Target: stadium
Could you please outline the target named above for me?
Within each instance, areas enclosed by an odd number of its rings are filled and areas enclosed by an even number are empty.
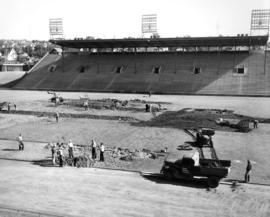
[[[106,92],[137,93],[178,94],[236,95],[249,96],[258,95],[269,96],[269,78],[270,56],[267,50],[258,49],[267,45],[268,36],[238,36],[236,37],[213,37],[191,38],[156,38],[134,39],[108,39],[86,40],[52,40],[51,42],[61,47],[61,50],[54,50],[48,54],[17,84],[12,88],[17,89],[67,91]]]
[[[191,217],[226,216],[259,216],[266,217],[270,215],[269,188],[270,184],[269,138],[270,126],[270,65],[269,30],[270,10],[252,10],[250,33],[227,36],[181,37],[161,37],[157,34],[156,23],[156,15],[142,15],[142,33],[149,33],[150,37],[102,38],[93,39],[93,37],[64,39],[62,29],[62,18],[49,19],[51,49],[28,71],[0,72],[0,216],[44,216],[48,217],[103,216],[183,216]],[[17,68],[16,64],[8,66]]]

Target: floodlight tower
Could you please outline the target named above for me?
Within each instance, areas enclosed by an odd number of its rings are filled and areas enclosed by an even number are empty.
[[[63,19],[61,18],[53,18],[49,19],[49,27],[50,35],[50,39],[63,39]]]
[[[269,35],[269,31],[270,13],[270,9],[255,9],[257,10],[252,10],[251,19],[250,35]],[[266,74],[267,62],[267,42],[265,46],[264,57],[264,74]]]
[[[250,35],[269,35],[269,29],[270,13],[270,9],[255,9],[257,10],[252,10],[251,17]]]
[[[142,15],[142,27],[141,25],[142,31],[142,37],[146,36],[144,35],[146,34],[150,34],[150,36],[156,35],[158,34],[157,29],[157,14],[148,14],[146,15]]]

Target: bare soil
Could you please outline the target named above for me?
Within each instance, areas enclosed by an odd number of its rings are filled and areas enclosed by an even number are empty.
[[[0,97],[1,101],[15,102],[19,111],[29,111],[34,113],[28,115],[0,113],[0,137],[8,140],[0,140],[0,158],[9,158],[13,161],[0,160],[0,205],[6,205],[21,209],[48,211],[64,215],[85,216],[149,216],[255,216],[268,217],[270,213],[270,202],[269,187],[264,186],[240,184],[239,186],[221,185],[215,190],[207,190],[203,182],[185,182],[167,183],[163,180],[154,177],[142,176],[137,173],[103,170],[95,168],[79,168],[69,167],[59,168],[52,165],[51,160],[51,151],[47,147],[48,142],[66,142],[71,138],[74,144],[78,145],[75,154],[79,154],[81,145],[90,146],[90,139],[95,139],[97,143],[104,142],[106,149],[111,150],[115,147],[132,150],[148,149],[152,151],[158,151],[167,147],[169,152],[177,152],[177,147],[192,139],[179,128],[169,124],[178,116],[174,114],[170,120],[163,112],[156,114],[158,118],[164,117],[164,125],[168,121],[166,127],[155,124],[147,124],[156,121],[152,113],[136,111],[101,109],[90,109],[86,111],[80,107],[68,107],[64,105],[55,107],[48,101],[49,95],[45,92],[0,90]],[[220,159],[232,160],[231,172],[226,180],[230,181],[243,181],[247,158],[252,161],[253,167],[251,178],[251,183],[270,184],[269,138],[270,126],[264,123],[260,123],[259,128],[247,133],[233,132],[227,129],[222,131],[218,130],[213,138],[214,145]],[[97,100],[107,98],[123,100],[137,99],[155,102],[167,102],[163,106],[170,112],[176,113],[186,108],[202,109],[200,119],[213,109],[222,110],[232,110],[236,114],[251,117],[270,119],[270,98],[234,97],[184,96],[161,96],[153,95],[149,98],[143,95],[88,93],[89,98]],[[113,158],[108,150],[105,155],[105,163],[97,162],[94,167],[133,170],[151,172],[159,172],[163,161],[163,156],[156,159],[140,159],[132,161],[123,161],[117,158]],[[79,114],[104,116],[123,116],[132,117],[137,120],[98,119],[66,117],[60,118],[60,122],[56,123],[54,117],[49,115],[36,116],[35,112],[48,112],[53,115],[56,111],[60,113]],[[25,151],[18,151],[16,138],[22,132],[25,142]],[[182,113],[177,123],[186,120],[189,115],[189,121],[199,120],[194,113]],[[71,99],[77,99],[86,93],[59,93],[64,97]]]
[[[239,133],[233,129],[216,125],[214,121],[217,117],[229,118],[238,120],[256,117],[261,121],[269,117],[267,112],[256,116],[256,106],[270,106],[269,98],[253,98],[253,111],[245,110],[246,116],[232,111],[231,108],[238,108],[240,100],[244,104],[248,104],[252,98],[247,97],[231,98],[230,104],[226,106],[222,101],[227,102],[228,97],[219,97],[197,96],[190,97],[184,96],[152,96],[120,94],[109,94],[105,98],[105,94],[91,93],[86,96],[91,99],[103,101],[112,95],[111,99],[130,100],[143,108],[144,103],[160,103],[167,108],[154,116],[150,112],[110,109],[90,109],[86,111],[82,107],[61,105],[56,107],[48,100],[50,96],[45,92],[15,91],[1,90],[0,95],[3,100],[16,102],[18,110],[15,114],[0,114],[0,132],[2,138],[14,140],[22,132],[25,141],[50,142],[66,142],[70,139],[78,146],[90,146],[90,139],[95,139],[99,145],[102,141],[108,150],[115,148],[129,149],[131,151],[147,149],[153,152],[158,152],[166,147],[169,152],[177,152],[177,147],[192,139],[181,130],[187,127],[212,127],[218,130],[213,138],[215,148],[220,159],[232,160],[232,167],[228,180],[243,180],[247,158],[254,163],[251,181],[259,183],[270,183],[270,164],[268,160],[269,152],[268,146],[270,125],[260,123],[258,128],[247,134]],[[95,166],[99,167],[118,168],[131,170],[159,172],[165,156],[154,159],[138,159],[131,161],[124,161],[114,157],[107,151],[105,157],[107,162],[103,163],[96,162]],[[34,144],[26,145],[28,154],[31,158],[26,158],[21,154],[14,155],[16,152],[0,151],[2,157],[12,157],[16,159],[41,160],[48,158],[49,149],[42,148],[39,152],[44,152],[43,157],[38,157]],[[60,93],[65,97],[79,102],[80,93]],[[63,115],[57,124],[53,115],[56,111]],[[191,97],[196,107],[182,107],[191,104]],[[120,117],[128,117],[127,120]],[[6,143],[2,141],[1,146]],[[220,109],[215,108],[220,105]],[[264,107],[260,110],[264,112]],[[177,99],[181,100],[180,104]]]
[[[132,151],[146,149],[157,152],[167,147],[169,152],[177,152],[177,147],[184,144],[187,141],[193,141],[190,137],[181,130],[172,128],[149,127],[141,126],[135,126],[131,123],[124,121],[96,120],[90,119],[75,119],[71,118],[65,119],[61,119],[59,123],[55,122],[54,118],[37,117],[21,115],[8,115],[0,114],[0,120],[3,124],[0,130],[1,136],[7,139],[15,139],[22,132],[25,141],[62,142],[66,143],[70,138],[77,145],[86,145],[90,146],[90,140],[95,139],[97,143],[104,142],[107,149],[111,149],[115,147],[126,148]],[[231,180],[243,180],[247,158],[253,161],[253,169],[250,182],[270,184],[270,175],[269,171],[270,165],[268,158],[269,154],[269,150],[268,146],[270,125],[266,124],[260,124],[259,128],[247,134],[232,132],[223,132],[217,131],[213,139],[216,150],[220,159],[232,160],[232,167],[228,179]],[[36,142],[25,144],[25,151],[18,153],[8,149],[12,147],[17,150],[17,141],[10,142],[0,141],[0,157],[24,160],[41,160],[46,159],[50,162],[50,150],[44,147],[48,144]],[[106,152],[105,159],[105,163],[96,162],[95,167],[117,168],[141,171],[156,172],[160,171],[164,158],[160,157],[156,159],[139,159],[132,161],[125,161],[112,157]]]
[[[0,199],[1,205],[6,205],[19,209],[23,209],[67,216],[158,216],[184,216],[193,217],[197,216],[206,217],[215,216],[226,217],[230,216],[247,217],[268,217],[270,214],[269,203],[270,205],[269,187],[265,186],[250,185],[242,184],[238,187],[234,187],[229,185],[221,185],[217,190],[206,189],[204,182],[187,182],[169,183],[161,179],[136,173],[111,170],[106,170],[83,168],[58,168],[38,167],[25,162],[6,161],[0,160]],[[17,212],[15,216],[24,216]]]

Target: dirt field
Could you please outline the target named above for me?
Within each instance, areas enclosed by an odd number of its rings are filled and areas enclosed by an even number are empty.
[[[249,185],[241,185],[241,190],[234,191],[228,186],[220,186],[216,192],[187,187],[183,184],[177,185],[163,184],[136,176],[131,173],[119,174],[124,185],[131,182],[131,186],[144,185],[148,186],[149,190],[142,186],[138,193],[134,193],[131,187],[124,192],[119,189],[118,173],[109,172],[109,177],[105,184],[106,192],[100,191],[85,184],[86,177],[101,173],[98,169],[66,167],[62,170],[46,163],[50,161],[50,150],[45,148],[46,144],[41,142],[66,142],[70,139],[76,144],[90,145],[90,139],[95,139],[98,143],[103,142],[107,148],[119,147],[134,150],[148,149],[154,151],[158,151],[167,147],[169,152],[175,152],[177,147],[187,141],[191,141],[190,137],[181,130],[170,127],[146,126],[140,125],[133,121],[115,120],[100,120],[81,118],[60,118],[60,122],[56,123],[53,117],[13,114],[1,114],[0,115],[0,139],[5,139],[0,141],[0,158],[5,158],[31,161],[32,163],[1,161],[1,172],[11,180],[16,172],[6,175],[8,169],[17,171],[20,166],[27,175],[22,179],[24,183],[18,186],[18,191],[16,195],[21,195],[23,189],[30,185],[30,178],[32,173],[36,180],[43,179],[42,171],[49,176],[41,184],[41,190],[38,189],[38,181],[36,181],[36,188],[28,195],[37,210],[45,210],[55,203],[61,204],[51,211],[57,212],[57,208],[63,208],[63,213],[68,212],[77,216],[87,216],[95,210],[98,215],[107,214],[127,216],[175,216],[181,212],[185,216],[212,216],[269,216],[269,209],[270,195],[267,187],[253,187]],[[231,172],[226,180],[243,181],[247,158],[251,160],[253,164],[251,183],[270,184],[269,138],[270,124],[259,124],[259,128],[248,133],[217,131],[213,139],[215,148],[220,159],[232,160]],[[166,102],[166,111],[176,111],[186,108],[224,109],[233,110],[239,114],[260,118],[270,118],[270,98],[191,96],[160,96],[154,95],[150,98],[144,95],[122,94],[88,93],[89,98],[94,99],[110,98],[124,100],[138,99],[156,102]],[[16,103],[18,110],[25,111],[57,112],[61,113],[86,114],[133,117],[141,121],[148,121],[153,118],[153,114],[143,112],[91,109],[85,112],[83,108],[71,108],[64,106],[55,107],[47,100],[51,97],[45,92],[0,90],[0,101],[8,101]],[[105,154],[106,163],[97,163],[95,167],[115,168],[151,172],[159,172],[164,158],[138,160],[131,162],[125,162],[117,160],[112,160]],[[69,190],[74,199],[69,199],[61,193],[53,195],[54,189],[62,187],[51,182],[57,178],[53,176],[62,177],[61,180],[68,180],[63,189],[67,190],[76,183],[76,188]],[[104,203],[110,207],[105,211],[100,211],[100,205],[95,202],[91,206],[83,205],[91,203],[92,197],[84,198],[92,194],[99,198],[103,193],[109,198],[113,198],[111,203],[106,199]],[[25,145],[25,151],[21,152],[17,151],[17,142],[13,141],[20,133],[24,134]],[[78,99],[86,93],[60,93],[62,97]],[[9,190],[16,184],[12,182],[11,186],[3,187],[6,191],[5,195],[14,195],[16,191]],[[150,208],[138,210],[136,205],[145,203],[147,199]],[[16,207],[19,197],[10,197],[10,204]],[[186,200],[191,201],[190,206],[186,201],[180,212],[179,204]],[[163,195],[174,200],[167,202],[162,201]],[[49,190],[48,197],[43,195],[43,188]],[[71,208],[76,205],[81,208],[81,212]],[[96,185],[98,174],[91,185]],[[208,204],[213,204],[213,209],[209,211]],[[69,205],[77,198],[79,202]],[[118,194],[114,198],[114,187]],[[4,197],[0,197],[0,204],[4,201]],[[74,176],[80,176],[78,183]],[[24,204],[21,208],[29,208]],[[39,197],[33,197],[38,192]],[[198,204],[197,200],[201,200],[201,204]],[[129,192],[134,197],[129,197]],[[199,198],[193,197],[194,193]],[[118,202],[124,207],[119,207]],[[232,212],[227,210],[232,207]],[[138,180],[134,184],[133,179]],[[258,196],[262,192],[263,197]],[[48,202],[42,204],[43,200]]]
[[[150,99],[146,95],[138,94],[127,94],[107,93],[103,93],[63,92],[56,92],[65,98],[78,98],[87,95],[92,99],[113,98],[123,100],[139,99],[143,100],[168,102],[173,103],[167,109],[173,110],[177,110],[185,108],[200,108],[223,109],[228,109],[244,115],[249,115],[257,117],[270,118],[269,105],[270,107],[270,98],[264,97],[230,97],[208,96],[199,96],[165,95],[152,95]],[[0,97],[1,101],[9,101],[19,103],[30,102],[42,100],[43,101],[47,101],[51,95],[48,95],[46,91],[38,91],[4,90],[0,90]]]
[[[1,136],[10,139],[14,139],[20,132],[24,135],[24,139],[30,141],[63,141],[67,142],[70,137],[75,144],[90,144],[90,141],[93,137],[98,143],[104,142],[107,147],[118,147],[134,149],[140,149],[144,148],[152,150],[160,150],[167,146],[169,152],[175,152],[178,145],[184,144],[185,141],[191,141],[190,137],[182,131],[175,129],[151,127],[135,127],[126,122],[84,119],[65,119],[57,124],[50,119],[42,118],[35,120],[31,118],[29,121],[18,123],[11,118],[8,122],[8,127],[0,130]],[[217,132],[213,139],[219,158],[232,160],[232,165],[231,172],[228,179],[232,179],[243,180],[246,163],[246,159],[251,159],[254,163],[251,181],[257,183],[261,183],[270,184],[270,171],[269,173],[270,164],[268,158],[269,154],[268,143],[270,126],[267,124],[261,124],[259,129],[248,134],[237,133],[233,132]],[[137,170],[157,172],[161,169],[162,158],[155,160],[149,160],[146,162],[137,162],[132,165],[118,165],[122,168]],[[49,154],[50,150],[44,148],[45,144],[33,143],[30,147],[27,142],[25,152],[33,158],[25,158],[28,160],[37,159],[37,155],[35,147],[39,146],[44,155]],[[4,157],[8,156],[25,160],[24,156],[13,151],[6,151],[0,150],[0,156]],[[8,148],[7,141],[0,141],[0,147],[3,149]],[[21,117],[20,121],[29,116],[8,115],[16,119]],[[8,144],[13,144],[12,148],[17,148],[17,142],[12,142]],[[115,165],[106,164],[107,167],[115,167]],[[15,125],[10,126],[11,122]]]
[[[186,183],[186,182],[170,184],[163,181],[157,178],[143,177],[136,173],[95,169],[83,168],[79,169],[75,168],[52,168],[38,167],[29,163],[0,160],[0,188],[1,192],[0,197],[0,204],[15,207],[18,209],[35,210],[41,212],[42,210],[51,213],[56,213],[60,215],[87,216],[160,216],[196,216],[207,217],[214,216],[227,217],[231,216],[244,217],[250,216],[263,217],[268,217],[270,214],[269,203],[270,205],[269,188],[264,186],[242,185],[234,189],[229,185],[222,185],[216,190],[209,191],[205,188],[203,183]]]
[[[104,142],[106,146],[111,148],[116,147],[134,149],[149,149],[153,151],[157,151],[167,147],[169,152],[175,152],[178,145],[182,145],[186,141],[191,141],[191,138],[181,130],[168,127],[153,127],[137,125],[133,122],[118,120],[119,121],[84,119],[62,118],[57,125],[53,117],[39,117],[28,115],[4,114],[0,114],[0,127],[1,137],[7,139],[15,139],[19,133],[22,133],[26,141],[61,142],[67,142],[70,138],[76,144],[90,144],[90,140],[94,138],[98,143]],[[242,180],[244,174],[247,158],[254,162],[254,168],[252,176],[252,182],[270,184],[270,171],[269,173],[270,164],[268,157],[270,152],[268,148],[269,134],[270,129],[268,124],[260,124],[259,128],[247,134],[232,132],[225,132],[217,131],[213,139],[218,155],[222,159],[227,159],[232,160],[232,169],[228,179],[233,179]],[[265,110],[270,104],[269,98],[230,97],[194,96],[158,96],[154,95],[150,97],[143,95],[88,93],[87,96],[92,99],[113,98],[124,100],[129,99],[137,99],[151,101],[167,102],[166,106],[167,110],[174,111],[188,107],[195,108],[234,109],[241,114],[264,118],[270,117],[269,112]],[[151,113],[127,111],[92,109],[86,111],[82,108],[71,108],[64,106],[55,107],[48,99],[52,96],[46,92],[30,91],[20,91],[0,90],[0,96],[2,101],[9,101],[17,103],[17,109],[29,111],[39,111],[54,112],[56,111],[64,113],[106,115],[111,116],[120,115],[134,117],[142,121],[149,120],[153,117]],[[107,167],[117,167],[135,170],[153,171],[158,172],[162,164],[163,158],[159,159],[133,163],[133,165],[129,163],[123,164],[120,162],[117,166],[108,164]],[[85,97],[86,93],[59,93],[62,97],[78,99],[80,95]],[[3,152],[0,149],[0,153],[2,157],[13,155],[7,151]],[[249,106],[252,101],[254,106]],[[240,109],[245,106],[245,110]],[[44,153],[49,150],[43,150]],[[261,111],[259,116],[258,111]],[[31,156],[31,151],[28,155]]]

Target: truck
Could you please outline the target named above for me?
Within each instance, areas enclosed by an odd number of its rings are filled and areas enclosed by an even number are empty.
[[[199,152],[195,149],[186,151],[182,151],[177,157],[172,157],[172,154],[170,154],[165,158],[164,163],[162,167],[161,172],[168,181],[172,181],[174,179],[192,179],[203,178],[207,179],[207,183],[209,187],[214,188],[218,187],[221,179],[227,177],[230,171],[231,161],[227,160],[205,159],[200,159]]]

